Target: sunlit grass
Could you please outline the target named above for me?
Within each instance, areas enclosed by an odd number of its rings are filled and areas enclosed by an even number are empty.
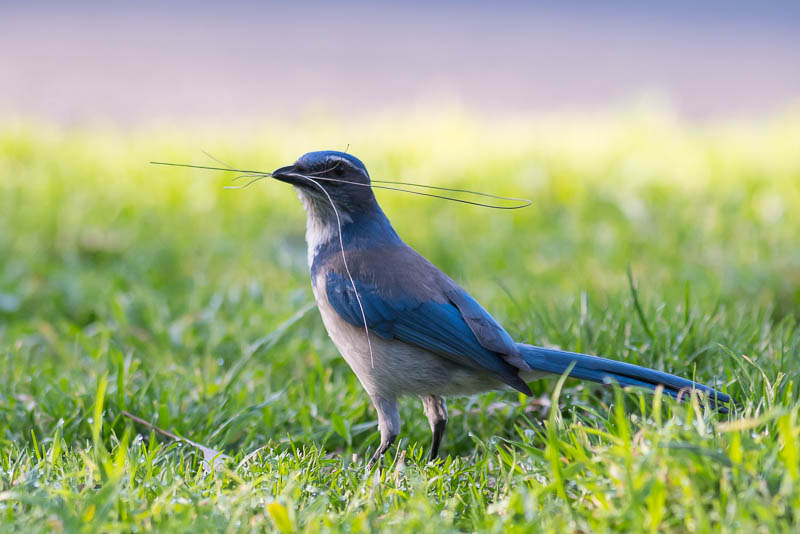
[[[590,117],[548,116],[484,120],[456,110],[384,116],[353,123],[314,117],[298,122],[218,127],[65,128],[20,121],[0,130],[0,531],[157,530],[401,531],[641,531],[793,530],[800,518],[798,390],[800,281],[800,115],[789,113],[758,121],[691,125],[660,111],[635,109]],[[695,400],[681,404],[642,392],[618,392],[569,380],[554,400],[555,380],[533,384],[534,400],[505,392],[452,401],[442,464],[425,464],[430,430],[417,400],[403,403],[403,437],[383,472],[368,473],[363,462],[377,443],[374,414],[356,379],[335,351],[312,307],[303,240],[304,216],[291,188],[264,180],[244,190],[224,190],[232,175],[148,166],[150,160],[210,164],[202,149],[235,166],[270,171],[313,149],[343,149],[348,145],[375,177],[456,186],[534,199],[533,207],[510,214],[379,191],[379,199],[402,237],[472,292],[520,340],[600,354],[697,378],[737,397],[740,410],[723,417]],[[123,416],[123,410],[231,457],[222,469],[211,469],[194,447],[170,440]],[[644,321],[636,314],[626,273],[629,264],[638,288]]]

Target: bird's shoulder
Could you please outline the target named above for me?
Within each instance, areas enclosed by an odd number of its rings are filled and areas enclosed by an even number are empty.
[[[331,275],[346,279],[352,278],[357,284],[371,287],[376,293],[389,300],[400,300],[410,302],[447,302],[447,291],[458,285],[422,255],[404,243],[394,244],[345,250],[343,255],[341,250],[334,250],[319,258],[315,263],[312,275],[316,278],[321,275],[327,279]]]

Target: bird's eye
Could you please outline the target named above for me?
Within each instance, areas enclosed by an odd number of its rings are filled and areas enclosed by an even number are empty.
[[[344,174],[344,170],[341,165],[334,167],[334,174],[338,176],[342,176]]]

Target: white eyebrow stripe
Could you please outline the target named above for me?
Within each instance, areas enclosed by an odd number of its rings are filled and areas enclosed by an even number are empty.
[[[341,156],[330,156],[329,159],[330,162],[337,165],[342,164],[351,164],[351,163],[348,159]]]

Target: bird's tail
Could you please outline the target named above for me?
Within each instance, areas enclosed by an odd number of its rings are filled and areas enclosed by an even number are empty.
[[[560,375],[569,370],[569,376],[598,383],[617,383],[621,386],[632,386],[646,388],[652,390],[661,385],[665,394],[677,399],[682,395],[687,396],[693,389],[706,394],[712,404],[722,413],[727,413],[727,408],[723,405],[731,402],[731,397],[706,385],[663,372],[605,358],[539,347],[518,343],[517,346],[524,361],[534,370]]]

